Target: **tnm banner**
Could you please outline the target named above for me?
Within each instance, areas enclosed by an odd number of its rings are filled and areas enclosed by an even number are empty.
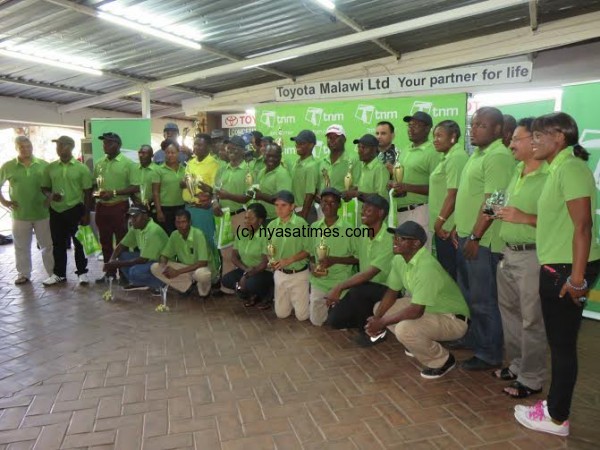
[[[313,153],[318,157],[328,154],[325,131],[332,124],[340,124],[345,128],[347,135],[346,149],[355,148],[351,141],[367,133],[374,134],[377,123],[381,121],[390,121],[396,128],[395,146],[399,148],[406,148],[409,144],[406,124],[402,122],[404,116],[411,115],[418,111],[424,111],[431,115],[435,124],[448,119],[456,121],[463,131],[463,136],[465,130],[467,97],[465,93],[448,95],[393,98],[328,102],[274,104],[261,104],[256,107],[256,126],[259,131],[276,139],[281,136],[284,144],[284,154],[295,155],[295,147],[290,138],[306,128],[311,130],[317,135],[317,144]]]
[[[94,162],[101,158],[104,154],[102,141],[97,138],[104,133],[109,132],[117,133],[121,138],[122,142],[121,152],[127,157],[136,162],[140,161],[137,152],[142,145],[151,143],[151,119],[91,119],[91,137],[93,158]]]

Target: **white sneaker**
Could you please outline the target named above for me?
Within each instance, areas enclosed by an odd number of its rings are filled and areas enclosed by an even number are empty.
[[[90,281],[88,275],[87,277],[87,273],[83,273],[83,274],[78,275],[79,284],[81,285],[85,285],[89,284]]]
[[[53,274],[41,283],[45,286],[52,286],[66,281],[66,277],[61,277],[55,274]]]
[[[521,405],[515,406],[515,411],[514,415],[517,421],[522,425],[532,430],[563,436],[569,436],[569,422],[565,421],[560,425],[553,422],[548,412],[546,400],[537,402],[534,406],[528,407]]]

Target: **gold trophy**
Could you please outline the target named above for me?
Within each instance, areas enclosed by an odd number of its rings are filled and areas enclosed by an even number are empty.
[[[99,169],[99,173],[97,177],[96,178],[97,189],[93,194],[94,197],[99,197],[100,193],[103,189],[103,187],[105,179],[102,174],[102,169]]]
[[[323,168],[322,170],[322,174],[324,182],[324,186],[325,188],[329,188],[331,186],[331,182],[330,177],[328,173],[327,169]]]
[[[282,148],[283,148],[284,143],[283,140],[283,132],[281,128],[279,128],[278,132],[278,136],[276,140],[275,141],[276,144]]]
[[[140,199],[141,205],[147,208],[149,207],[149,200],[147,197],[147,188],[145,184],[141,184],[140,187]]]
[[[398,163],[394,166],[393,171],[393,178],[395,182],[395,183],[400,184],[403,182],[404,174],[404,167],[399,163]],[[398,197],[405,197],[407,193],[403,193],[398,195],[396,196]]]
[[[349,163],[348,170],[348,171],[344,178],[344,186],[346,191],[350,190],[353,184],[352,169],[352,163]]]
[[[276,261],[275,262],[275,257],[277,250],[275,246],[272,242],[273,241],[269,241],[267,245],[268,262],[268,266],[271,268],[273,267]]]
[[[328,270],[320,264],[329,256],[330,252],[330,247],[326,243],[324,237],[322,237],[320,242],[316,249],[316,253],[317,259],[318,264],[314,270],[314,273],[318,275],[325,276],[328,274]]]
[[[185,180],[186,186],[192,198],[193,202],[196,197],[196,191],[198,183],[197,182],[196,175],[189,173],[185,175]]]

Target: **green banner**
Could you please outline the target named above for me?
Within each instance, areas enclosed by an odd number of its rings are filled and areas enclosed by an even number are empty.
[[[517,120],[528,117],[535,117],[554,112],[555,104],[555,99],[550,99],[548,100],[543,100],[524,103],[502,105],[497,107],[503,112],[501,113],[512,115]]]
[[[600,83],[590,83],[563,87],[562,110],[574,117],[578,124],[580,139],[580,144],[586,148],[591,154],[588,164],[594,174],[597,189],[600,189]],[[597,282],[589,296],[590,300],[586,310],[600,314],[600,283]],[[598,192],[596,202],[596,215],[595,220],[600,222],[600,192]],[[600,236],[595,236],[596,240],[600,240]]]
[[[136,162],[138,162],[138,151],[141,145],[147,144],[151,143],[151,119],[91,119],[91,137],[93,158],[95,162],[104,155],[102,141],[97,138],[107,132],[112,132],[117,134],[121,137],[122,143],[121,152],[126,156]]]

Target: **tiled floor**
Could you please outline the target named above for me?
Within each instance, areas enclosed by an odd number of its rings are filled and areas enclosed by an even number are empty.
[[[233,296],[203,301],[172,296],[173,311],[161,314],[153,311],[160,299],[132,293],[120,293],[114,303],[105,303],[101,298],[104,286],[78,287],[72,278],[68,284],[46,289],[41,286],[41,273],[35,275],[33,284],[22,287],[11,285],[15,275],[12,246],[0,247],[0,398],[0,449],[92,448],[97,449],[172,449],[176,448],[217,449],[377,449],[386,448],[441,449],[467,448],[508,449],[598,448],[600,444],[600,343],[600,323],[585,321],[580,338],[580,376],[573,408],[571,438],[565,439],[528,431],[515,423],[511,412],[515,402],[500,394],[502,384],[493,380],[489,373],[470,374],[458,369],[436,382],[421,378],[413,360],[405,356],[402,347],[392,339],[372,349],[356,348],[349,332],[335,332],[290,320],[277,320],[272,312],[245,309]],[[94,262],[91,275],[98,276],[98,264]]]

